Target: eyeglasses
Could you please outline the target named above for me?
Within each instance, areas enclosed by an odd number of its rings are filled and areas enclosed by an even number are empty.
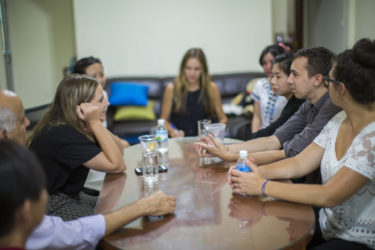
[[[332,79],[328,77],[324,76],[323,79],[325,85],[328,86],[329,86],[329,82],[333,82],[335,84],[339,84],[340,82],[340,81],[333,79]]]

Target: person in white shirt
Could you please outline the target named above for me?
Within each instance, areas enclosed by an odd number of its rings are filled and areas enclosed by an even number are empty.
[[[375,219],[374,215],[375,207],[375,40],[361,39],[354,45],[353,49],[346,50],[338,55],[328,76],[323,77],[325,84],[329,86],[329,92],[333,103],[344,109],[334,116],[310,145],[297,156],[271,164],[258,167],[251,161],[247,161],[252,170],[252,174],[236,171],[233,166],[229,171],[229,182],[234,193],[245,193],[251,195],[267,195],[279,199],[321,207],[319,214],[319,224],[323,238],[316,237],[310,246],[314,249],[362,249],[375,248]],[[311,185],[305,184],[293,184],[271,181],[275,179],[287,179],[304,176],[320,167],[322,184]]]
[[[48,216],[44,215],[43,220],[27,239],[26,244],[26,249],[94,249],[101,238],[113,232],[139,217],[148,215],[157,216],[173,213],[175,207],[176,201],[175,197],[169,196],[160,191],[155,194],[138,200],[113,212],[84,217],[71,221],[64,221],[58,217]],[[26,129],[30,124],[29,120],[25,117],[24,109],[21,99],[13,92],[6,90],[0,90],[0,140],[12,140],[23,146],[26,144]]]
[[[251,132],[254,133],[261,129],[266,127],[272,123],[273,121],[277,120],[287,102],[286,98],[278,95],[272,91],[271,84],[270,84],[272,73],[272,64],[275,57],[285,52],[284,48],[278,45],[270,45],[265,47],[261,53],[259,60],[259,62],[262,67],[266,77],[259,79],[256,83],[254,87],[252,92],[251,97],[254,101],[254,109],[252,123],[252,127]]]

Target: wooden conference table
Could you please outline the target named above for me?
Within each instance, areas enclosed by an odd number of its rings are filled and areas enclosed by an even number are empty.
[[[233,163],[216,162],[209,164],[203,164],[193,149],[193,142],[197,140],[197,137],[169,139],[169,167],[168,172],[160,175],[158,185],[154,187],[178,198],[174,214],[165,216],[157,220],[146,217],[137,219],[120,230],[103,239],[100,244],[105,249],[234,249],[276,249],[280,248],[295,249],[303,249],[309,240],[314,230],[314,214],[311,207],[262,197],[237,196],[233,194],[227,182],[227,170]],[[108,174],[105,179],[96,208],[96,213],[102,213],[114,210],[132,202],[149,193],[150,186],[145,186],[142,177],[135,175],[134,169],[141,166],[141,149],[139,144],[126,148],[124,156],[127,167],[126,174]]]

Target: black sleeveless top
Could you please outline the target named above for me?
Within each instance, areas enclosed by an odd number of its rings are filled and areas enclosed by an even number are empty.
[[[210,118],[206,111],[203,100],[199,101],[199,97],[202,89],[199,89],[195,91],[189,91],[187,95],[186,106],[186,112],[175,113],[175,103],[173,103],[172,109],[172,113],[170,119],[176,128],[184,131],[185,136],[197,136],[198,134],[197,121],[204,119],[210,119]]]

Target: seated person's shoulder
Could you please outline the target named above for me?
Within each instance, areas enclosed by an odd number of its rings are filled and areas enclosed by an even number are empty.
[[[254,84],[251,92],[257,96],[259,97],[255,99],[261,98],[259,96],[266,91],[267,91],[268,84],[267,82],[267,78],[258,78],[257,81],[253,80],[255,81],[251,84]]]
[[[174,90],[174,83],[173,82],[169,82],[165,88],[165,92],[166,91],[170,92]]]
[[[217,90],[218,90],[218,87],[216,83],[212,81],[210,83],[212,89]]]
[[[87,137],[83,134],[71,126],[66,124],[62,124],[60,125],[44,127],[41,133],[41,134],[36,137],[43,138],[46,140],[59,142],[60,141],[68,141],[77,140],[78,138],[82,139],[82,138],[86,139]]]
[[[260,80],[264,78],[255,78],[251,80],[250,80],[247,85],[246,88],[246,92],[249,94],[251,94],[255,86],[259,81],[261,85],[262,80],[261,82]]]

